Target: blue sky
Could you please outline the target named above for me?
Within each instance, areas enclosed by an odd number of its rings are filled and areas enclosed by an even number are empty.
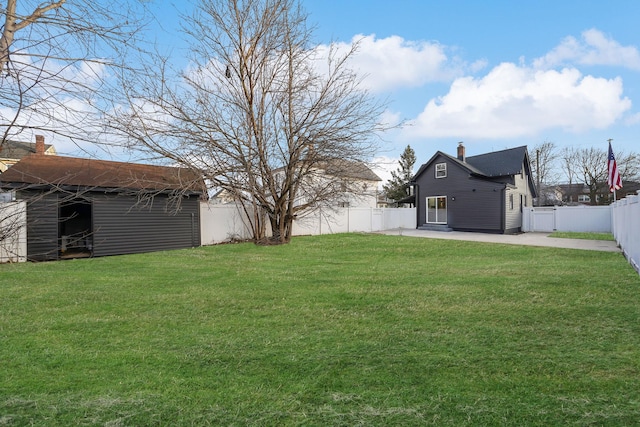
[[[532,146],[550,140],[560,147],[596,147],[607,150],[607,139],[612,138],[615,152],[638,152],[637,137],[640,130],[640,33],[637,29],[640,16],[640,0],[477,1],[447,0],[303,0],[302,5],[309,14],[309,22],[315,25],[315,41],[319,44],[338,43],[346,49],[358,39],[361,44],[352,66],[366,77],[365,84],[373,94],[389,100],[388,121],[403,121],[407,125],[385,136],[377,161],[391,169],[396,169],[398,156],[409,143],[416,150],[417,164],[427,161],[438,149],[454,155],[458,141],[464,141],[468,156],[523,145]],[[175,26],[175,7],[184,11],[187,4],[165,0],[156,3],[170,36],[162,41],[169,45]]]
[[[360,53],[364,72],[369,74],[372,89],[391,99],[390,110],[412,125],[394,134],[381,153],[392,161],[408,143],[415,149],[419,163],[427,161],[437,149],[454,155],[457,141],[464,141],[469,155],[522,145],[533,146],[545,141],[553,141],[557,146],[594,147],[606,149],[608,138],[612,138],[614,151],[637,151],[637,136],[640,129],[640,34],[637,30],[640,16],[640,1],[489,1],[440,1],[398,0],[394,2],[375,0],[304,0],[303,4],[316,26],[317,41],[324,44],[333,41],[350,43],[356,38],[365,37]],[[396,74],[396,80],[387,83],[379,68]],[[393,62],[368,63],[364,58],[380,58],[393,57]]]

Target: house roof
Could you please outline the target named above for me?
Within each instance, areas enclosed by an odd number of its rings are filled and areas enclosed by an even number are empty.
[[[473,156],[467,157],[464,162],[455,157],[439,151],[427,162],[422,165],[414,176],[414,181],[438,156],[442,156],[466,169],[473,174],[486,177],[496,177],[513,175],[520,173],[524,160],[528,165],[528,155],[526,146]]]
[[[494,178],[519,174],[522,168],[523,161],[529,178],[532,194],[536,197],[536,190],[531,177],[530,164],[526,145],[519,147],[468,157],[464,161],[440,151],[436,152],[429,161],[422,165],[412,179],[413,182],[423,173],[434,160],[440,156],[446,157],[450,161],[459,165],[473,175],[486,178]]]
[[[524,159],[528,159],[527,146],[513,148],[474,156],[467,157],[466,162],[480,171],[486,176],[491,177],[506,176],[520,173]]]
[[[370,181],[382,181],[382,179],[363,163],[359,162],[340,159],[335,159],[318,166],[322,169],[325,170],[328,174],[344,178],[349,178]]]
[[[204,190],[202,178],[192,170],[184,168],[98,160],[60,156],[52,156],[32,154],[25,157],[6,171],[0,174],[0,186],[7,187],[22,187],[32,185],[70,186],[122,190],[142,190],[165,191],[185,190],[200,193]]]
[[[30,154],[36,153],[36,144],[31,142],[14,141],[10,140],[6,140],[0,147],[0,158],[5,159],[14,159],[18,160]],[[45,151],[49,150],[53,146],[50,144],[44,144]]]

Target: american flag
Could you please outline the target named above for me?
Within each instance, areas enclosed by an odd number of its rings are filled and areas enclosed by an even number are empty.
[[[619,173],[614,155],[612,149],[610,140],[609,142],[608,161],[607,160],[608,172],[608,184],[611,193],[618,189],[622,188],[622,182]]]

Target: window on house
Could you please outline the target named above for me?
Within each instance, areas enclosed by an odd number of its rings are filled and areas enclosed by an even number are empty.
[[[446,163],[438,163],[437,165],[436,163],[435,176],[437,178],[444,178],[447,176],[447,172]]]
[[[509,197],[509,209],[512,210],[514,209],[514,199],[513,194],[510,194]]]
[[[590,202],[590,195],[578,195],[578,202]]]

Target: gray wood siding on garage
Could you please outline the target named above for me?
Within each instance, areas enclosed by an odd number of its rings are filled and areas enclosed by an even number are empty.
[[[27,258],[31,261],[43,261],[56,260],[59,258],[58,223],[58,196],[54,194],[43,195],[39,193],[24,192],[27,202]]]
[[[167,207],[167,196],[156,196],[151,204],[147,206],[138,205],[135,198],[111,195],[96,195],[93,199],[94,256],[101,256],[147,252],[195,247],[200,245],[200,232],[199,201],[197,197],[184,198],[178,212]]]

